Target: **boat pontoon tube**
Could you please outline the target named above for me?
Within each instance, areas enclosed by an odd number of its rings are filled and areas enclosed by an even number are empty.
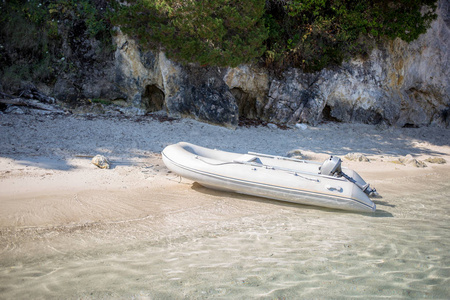
[[[302,204],[362,212],[375,212],[376,206],[367,195],[377,193],[354,171],[346,168],[342,168],[340,158],[332,157],[322,164],[316,162],[250,152],[246,154],[235,153],[206,148],[185,142],[181,142],[166,147],[162,152],[163,161],[168,168],[175,173],[209,188],[297,203]]]

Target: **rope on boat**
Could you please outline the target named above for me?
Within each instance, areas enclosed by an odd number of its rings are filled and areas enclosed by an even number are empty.
[[[197,155],[196,157],[195,155],[195,159],[197,159],[207,164],[217,166],[231,164],[236,164],[236,162],[232,161],[234,162],[230,162],[216,163],[212,163],[207,161],[203,159]]]

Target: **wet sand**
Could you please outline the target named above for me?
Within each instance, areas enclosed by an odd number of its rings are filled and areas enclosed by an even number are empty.
[[[146,117],[126,120],[64,116],[0,115],[0,261],[0,298],[270,298],[376,296],[449,298],[450,294],[450,227],[448,198],[450,165],[426,162],[425,168],[397,160],[409,154],[419,161],[441,157],[450,163],[450,130],[435,128],[378,128],[374,126],[327,123],[314,128],[281,130],[264,127],[240,128],[233,130],[188,120],[162,122]],[[384,198],[376,199],[377,213],[357,214],[209,190],[169,172],[162,162],[160,152],[165,146],[179,141],[186,141],[208,147],[244,153],[248,151],[282,155],[292,150],[300,150],[307,159],[322,160],[331,154],[343,157],[350,152],[363,153],[371,162],[344,160],[344,165],[354,169],[376,188]],[[112,169],[102,170],[91,164],[91,156],[105,154],[112,162]]]

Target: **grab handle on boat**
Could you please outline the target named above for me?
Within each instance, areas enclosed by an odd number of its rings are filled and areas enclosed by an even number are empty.
[[[343,192],[341,191],[343,191],[342,187],[338,186],[333,186],[327,185],[326,188],[331,191]]]

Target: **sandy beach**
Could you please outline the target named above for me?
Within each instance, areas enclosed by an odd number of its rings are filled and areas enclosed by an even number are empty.
[[[389,128],[358,124],[325,123],[315,127],[281,129],[262,126],[229,129],[186,119],[162,121],[150,116],[132,118],[52,115],[24,115],[2,114],[0,118],[0,220],[0,298],[236,298],[314,297],[320,295],[317,289],[328,282],[328,297],[339,290],[342,297],[354,295],[407,296],[449,298],[450,235],[448,195],[450,167],[450,130],[435,127],[415,128]],[[163,164],[160,153],[166,145],[184,141],[211,148],[244,153],[250,151],[279,155],[298,149],[306,159],[323,161],[331,154],[343,157],[343,165],[355,170],[378,190],[382,198],[376,199],[377,211],[368,215],[279,202],[272,200],[209,190],[171,173]],[[100,169],[90,162],[97,153],[109,157],[112,169]],[[337,262],[347,255],[364,256],[357,268],[352,270],[349,260]],[[341,281],[352,279],[359,283],[354,294],[349,283],[343,291]],[[345,157],[350,153],[360,153],[370,161],[351,160]],[[383,280],[387,273],[400,281]],[[409,269],[420,269],[420,276]],[[412,274],[409,281],[402,272]],[[372,262],[369,274],[367,260]]]

